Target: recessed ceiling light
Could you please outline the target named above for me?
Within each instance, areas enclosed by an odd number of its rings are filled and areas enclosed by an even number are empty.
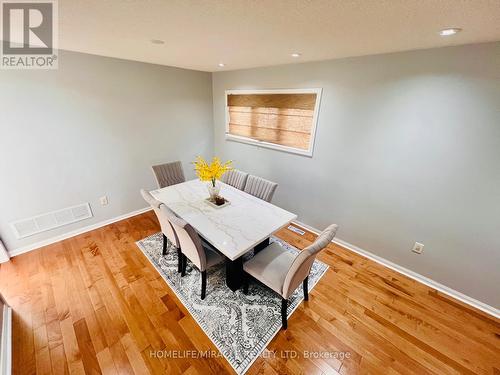
[[[296,52],[297,53],[292,53],[291,55],[292,57],[297,58],[301,56],[301,54]]]
[[[219,67],[223,67],[226,65],[223,63],[219,63],[218,65]]]
[[[159,44],[164,44],[166,43],[162,40],[156,39],[151,39],[151,43],[161,45]]]
[[[442,36],[449,36],[457,34],[459,32],[463,30],[459,28],[445,28],[447,29],[443,29],[438,33]]]

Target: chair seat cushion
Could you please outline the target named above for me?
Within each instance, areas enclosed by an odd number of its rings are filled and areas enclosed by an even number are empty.
[[[295,258],[295,256],[284,249],[280,245],[274,242],[243,264],[244,271],[246,272],[282,296],[283,287],[286,275],[291,265]]]

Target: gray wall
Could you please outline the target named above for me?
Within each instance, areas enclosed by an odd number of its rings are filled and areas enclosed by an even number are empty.
[[[10,250],[145,207],[138,191],[141,187],[154,188],[155,183],[149,167],[152,163],[181,159],[188,177],[194,177],[189,163],[198,153],[209,157],[214,152],[222,157],[234,159],[237,167],[276,181],[280,184],[274,202],[298,214],[301,221],[320,229],[333,222],[340,224],[340,238],[496,307],[500,307],[500,295],[496,289],[500,277],[500,43],[485,44],[420,51],[213,74],[213,103],[211,74],[62,51],[58,71],[0,71],[0,233]],[[243,88],[300,88],[323,87],[314,158],[309,158],[224,140],[224,90]],[[8,222],[76,204],[90,201],[96,217],[19,241],[14,238]],[[426,244],[423,256],[415,255],[409,251],[416,240]],[[109,195],[110,205],[101,207],[98,197]]]
[[[0,71],[0,235],[10,250],[146,207],[139,193],[140,187],[155,188],[155,181],[149,165],[163,161],[182,160],[187,177],[194,177],[190,163],[198,154],[210,156],[213,150],[211,75],[207,73],[61,51],[58,71]],[[94,218],[17,241],[7,223],[16,220],[77,204],[90,201],[95,214]],[[101,206],[98,198],[108,194],[109,206]]]
[[[218,73],[213,75],[215,153],[224,158],[234,159],[236,167],[280,183],[273,202],[298,214],[301,221],[320,229],[333,222],[340,224],[340,238],[493,306],[500,307],[500,174],[500,42],[402,53]],[[224,140],[224,89],[323,88],[314,155],[310,158]],[[424,255],[412,254],[411,249],[416,240],[425,244]]]

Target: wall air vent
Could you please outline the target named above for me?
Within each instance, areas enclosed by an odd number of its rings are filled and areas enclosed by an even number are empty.
[[[89,202],[77,205],[40,215],[10,223],[13,231],[18,239],[24,238],[33,235],[86,219],[93,217]]]

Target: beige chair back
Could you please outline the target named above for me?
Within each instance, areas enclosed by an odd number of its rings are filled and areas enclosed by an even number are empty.
[[[282,294],[283,297],[287,299],[300,284],[309,274],[313,263],[317,254],[327,246],[333,239],[335,237],[338,226],[336,224],[332,224],[325,229],[317,238],[314,242],[299,253],[290,267],[285,278]]]
[[[227,172],[222,176],[221,180],[225,183],[234,187],[240,190],[243,190],[247,181],[248,173],[247,173],[234,169]]]
[[[174,246],[179,247],[178,241],[174,231],[166,215],[161,211],[161,207],[167,207],[163,203],[155,199],[150,193],[143,189],[140,190],[141,194],[146,201],[153,209],[157,217],[160,224],[161,229],[163,233]]]
[[[198,268],[202,272],[206,270],[206,255],[199,236],[192,226],[182,219],[178,217],[164,205],[161,205],[160,210],[164,211],[173,227],[177,236],[182,253],[194,263]]]
[[[271,202],[273,196],[278,185],[278,184],[268,180],[253,175],[249,175],[247,179],[245,184],[244,191],[250,194],[268,202]]]
[[[158,165],[152,166],[153,171],[157,181],[159,188],[161,188],[184,182],[185,182],[185,177],[183,171],[182,164],[179,160],[174,162]]]

